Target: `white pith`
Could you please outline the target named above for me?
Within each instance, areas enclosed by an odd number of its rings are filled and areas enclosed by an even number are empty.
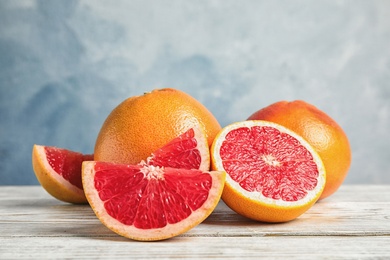
[[[210,169],[210,151],[209,149],[207,137],[203,129],[200,125],[197,125],[193,127],[194,131],[194,135],[197,141],[197,146],[196,148],[200,151],[202,160],[200,166],[199,165],[199,170],[204,171],[209,171]]]
[[[147,165],[145,164],[140,170],[144,175],[144,177],[148,180],[154,179],[157,180],[164,180],[164,168],[162,167],[155,166],[151,165]]]
[[[269,154],[270,155],[264,155],[262,156],[262,160],[267,164],[271,166],[279,166],[281,165],[279,161],[277,161],[275,157]]]

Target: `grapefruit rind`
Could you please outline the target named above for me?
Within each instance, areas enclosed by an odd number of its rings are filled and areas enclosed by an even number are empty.
[[[101,163],[103,162],[89,161],[84,161],[82,167],[82,180],[85,193],[89,203],[98,219],[108,228],[121,236],[140,241],[155,241],[168,239],[181,234],[191,229],[199,224],[210,215],[217,205],[221,197],[225,181],[226,172],[214,171],[209,172],[212,177],[212,186],[209,192],[209,195],[204,204],[185,219],[175,224],[167,224],[164,228],[143,229],[137,228],[132,225],[125,225],[109,215],[104,207],[104,201],[101,200],[98,192],[94,185],[95,167],[96,163]],[[116,164],[112,164],[114,170]]]
[[[45,150],[45,146],[35,144],[33,147],[32,156],[32,163],[34,172],[38,180],[41,185],[50,195],[59,200],[70,203],[79,204],[83,204],[88,202],[86,198],[83,190],[72,184],[55,171],[50,165],[47,159]]]
[[[246,120],[248,121],[237,122],[223,128],[216,137],[211,147],[211,158],[212,170],[225,171],[222,160],[219,155],[219,151],[228,133],[233,130],[240,127],[269,126],[277,129],[282,132],[286,133],[295,138],[312,154],[313,160],[317,166],[319,174],[317,180],[317,184],[314,190],[307,190],[307,195],[302,199],[295,201],[276,200],[271,198],[266,197],[260,192],[251,192],[244,189],[235,181],[231,177],[227,172],[226,177],[226,182],[222,196],[222,200],[231,208],[238,213],[252,219],[267,222],[284,222],[294,219],[309,209],[319,198],[324,188],[326,180],[325,168],[320,157],[311,145],[300,136],[294,132],[278,124],[261,120]]]

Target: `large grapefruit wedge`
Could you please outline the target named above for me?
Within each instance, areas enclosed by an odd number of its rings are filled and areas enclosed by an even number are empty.
[[[54,197],[62,201],[72,203],[87,203],[83,190],[81,179],[81,170],[82,162],[86,160],[93,160],[93,155],[86,155],[65,149],[55,147],[38,145],[34,145],[32,153],[32,163],[34,172],[39,182],[46,191]]]
[[[167,239],[181,234],[194,227],[210,215],[218,203],[224,186],[225,172],[210,172],[197,170],[179,169],[149,165],[133,165],[115,164],[107,162],[91,162],[83,162],[82,178],[85,194],[96,215],[103,224],[118,234],[131,239],[150,241]]]
[[[239,214],[255,220],[267,222],[285,222],[296,218],[305,212],[318,200],[325,186],[325,171],[321,159],[311,146],[300,136],[288,129],[280,125],[265,121],[249,120],[228,125],[218,134],[211,148],[211,156],[212,166],[214,170],[226,171],[227,175],[222,198],[227,205]]]

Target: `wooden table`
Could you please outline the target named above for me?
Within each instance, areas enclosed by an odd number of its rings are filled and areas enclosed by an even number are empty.
[[[184,234],[168,240],[156,242],[139,242],[130,240],[117,235],[102,225],[88,205],[71,205],[55,200],[39,186],[0,186],[0,259],[82,258],[97,259],[106,258],[110,259],[169,258],[236,258],[240,259],[261,257],[287,259],[295,258],[304,259],[322,259],[355,258],[390,259],[390,186],[345,185],[331,197],[319,202],[303,215],[294,221],[281,224],[268,224],[251,221],[236,214],[221,202],[211,216],[201,224]]]

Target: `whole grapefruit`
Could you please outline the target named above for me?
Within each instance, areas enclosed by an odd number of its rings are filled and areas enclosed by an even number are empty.
[[[326,173],[326,185],[320,199],[323,199],[335,193],[341,185],[346,177],[351,164],[352,154],[348,137],[338,123],[328,115],[313,105],[301,100],[297,100],[292,102],[284,101],[279,101],[259,110],[251,115],[247,120],[265,120],[280,124],[286,127],[300,135],[313,147],[320,156],[325,167]]]
[[[205,133],[210,147],[214,138],[221,129],[220,124],[210,111],[202,104],[190,95],[180,90],[169,88],[157,89],[139,96],[134,96],[125,100],[116,107],[109,115],[104,122],[96,140],[94,151],[95,161],[105,161],[118,163],[135,164],[147,159],[152,153],[192,127],[200,126]]]

